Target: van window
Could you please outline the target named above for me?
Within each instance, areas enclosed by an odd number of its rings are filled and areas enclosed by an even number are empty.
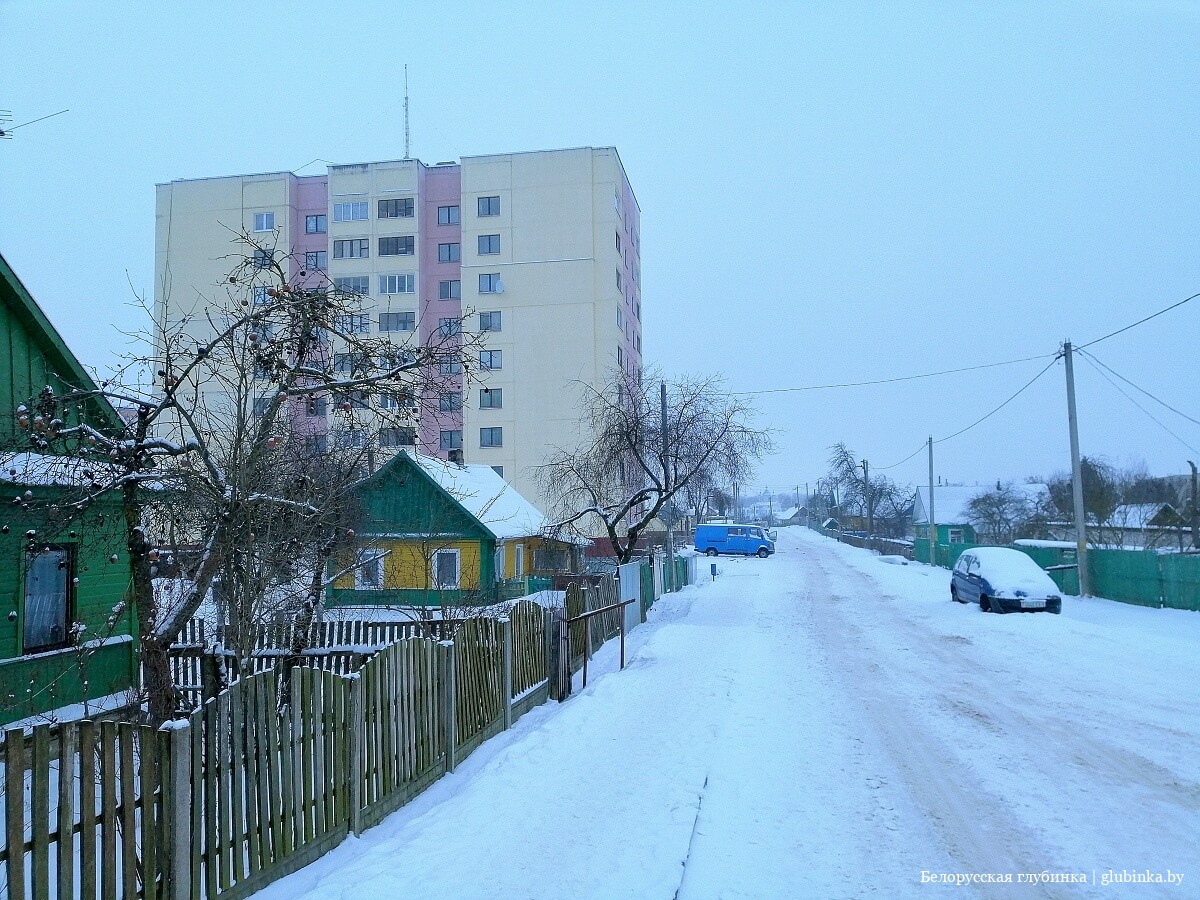
[[[745,529],[741,528],[732,528],[728,529],[728,536],[745,536]]]
[[[751,533],[755,537],[761,539],[763,538],[763,532],[761,528],[754,528]]]

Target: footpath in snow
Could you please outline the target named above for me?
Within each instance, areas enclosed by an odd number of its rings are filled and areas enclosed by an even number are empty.
[[[987,615],[949,601],[947,572],[922,566],[893,566],[802,529],[782,529],[779,554],[770,560],[721,558],[719,580],[664,597],[629,639],[629,665],[617,673],[613,643],[602,649],[593,668],[600,676],[565,704],[544,704],[482,747],[455,772],[366,834],[261,892],[264,898],[460,897],[465,898],[767,898],[912,897],[949,891],[984,897],[1200,897],[1200,792],[1195,765],[1200,719],[1195,673],[1200,641],[1200,615],[1066,597],[1063,615]],[[921,881],[923,874],[1085,874],[1096,884],[939,885]],[[1113,871],[1183,875],[1182,885],[1100,884]]]

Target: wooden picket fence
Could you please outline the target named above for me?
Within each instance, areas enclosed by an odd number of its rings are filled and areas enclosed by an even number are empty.
[[[556,663],[552,634],[558,612],[521,600],[501,619],[473,618],[456,624],[452,641],[406,635],[373,655],[349,677],[307,666],[271,669],[242,677],[184,718],[157,730],[133,724],[79,722],[6,731],[0,751],[5,767],[0,855],[0,896],[32,898],[159,898],[181,900],[244,897],[327,853],[350,833],[361,833],[424,790],[483,742],[550,697],[550,675]],[[574,600],[595,609],[605,592],[590,587]]]

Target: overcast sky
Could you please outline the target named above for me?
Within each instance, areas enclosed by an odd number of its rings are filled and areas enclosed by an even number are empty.
[[[318,158],[344,164],[403,156],[402,65],[409,64],[413,155],[430,163],[473,154],[592,145],[618,147],[643,211],[644,353],[668,371],[725,374],[731,389],[746,391],[877,380],[1035,356],[1042,360],[890,385],[762,395],[762,422],[778,429],[779,453],[764,462],[755,488],[790,489],[822,475],[829,446],[841,439],[878,469],[973,423],[1035,377],[1067,337],[1081,345],[1199,291],[1200,7],[1190,2],[796,3],[763,4],[625,3],[114,3],[0,0],[0,103],[19,123],[69,107],[70,113],[19,130],[0,146],[0,248],[85,364],[108,366],[138,322],[131,291],[152,295],[154,184],[176,178],[297,169]],[[1049,473],[1069,466],[1062,362],[985,423],[937,446],[938,474],[967,484]],[[1082,450],[1122,463],[1142,459],[1155,474],[1182,473],[1200,445],[1200,427],[1125,386],[1163,425],[1153,422],[1082,361],[1076,365]],[[1196,420],[1199,299],[1090,349],[1117,373]],[[903,482],[925,479],[924,453],[888,472]]]

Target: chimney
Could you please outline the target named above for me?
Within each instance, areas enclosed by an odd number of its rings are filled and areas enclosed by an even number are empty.
[[[460,466],[463,466],[463,450],[461,449],[452,449],[448,451],[448,461],[453,464]]]

